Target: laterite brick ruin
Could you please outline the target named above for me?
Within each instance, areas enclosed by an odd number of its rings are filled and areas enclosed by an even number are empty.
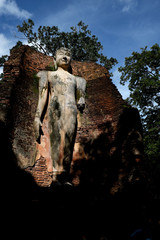
[[[139,181],[140,177],[141,162],[143,154],[142,131],[141,123],[138,110],[128,106],[112,81],[107,70],[97,63],[72,61],[72,71],[74,75],[84,77],[87,82],[86,107],[84,113],[78,115],[78,127],[71,169],[72,179],[73,184],[77,186],[82,183],[98,181],[105,184],[109,192],[113,194],[123,189],[126,184]],[[12,50],[11,54],[4,67],[4,79],[1,84],[0,101],[0,120],[2,125],[7,129],[9,136],[10,151],[14,153],[14,160],[16,163],[16,152],[20,151],[22,155],[29,159],[28,164],[23,170],[31,175],[37,185],[41,187],[50,187],[52,182],[52,175],[47,169],[47,161],[43,156],[39,156],[35,163],[33,160],[35,156],[36,146],[33,124],[38,98],[36,72],[47,69],[53,65],[53,58],[38,52],[28,46],[23,46],[19,48]],[[7,161],[4,156],[3,161]]]

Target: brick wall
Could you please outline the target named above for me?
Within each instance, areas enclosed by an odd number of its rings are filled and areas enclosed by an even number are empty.
[[[83,114],[78,116],[79,122],[77,133],[75,148],[71,170],[74,184],[78,184],[81,180],[86,179],[85,173],[87,168],[92,179],[97,178],[93,175],[97,175],[97,169],[101,169],[101,176],[104,176],[106,172],[110,171],[105,178],[110,179],[112,174],[116,175],[116,179],[112,179],[112,183],[110,187],[111,191],[117,191],[123,186],[123,179],[130,179],[133,174],[133,169],[137,167],[137,158],[140,159],[142,154],[142,140],[139,140],[141,135],[141,124],[138,111],[129,107],[124,107],[125,103],[117,89],[110,78],[107,70],[103,67],[95,63],[72,61],[72,70],[74,75],[80,76],[86,78],[87,84],[86,107]],[[27,46],[23,46],[18,49],[13,50],[9,59],[5,64],[4,69],[4,81],[2,84],[2,90],[0,94],[0,100],[1,120],[10,126],[9,131],[13,150],[16,156],[18,150],[24,157],[29,159],[30,166],[20,166],[32,175],[35,181],[38,185],[43,187],[50,186],[52,179],[52,174],[48,172],[46,159],[41,156],[33,166],[36,147],[33,124],[38,98],[38,94],[34,88],[34,74],[53,64],[53,58],[38,52]],[[135,147],[139,149],[138,157],[134,152]],[[94,164],[94,174],[91,170]]]

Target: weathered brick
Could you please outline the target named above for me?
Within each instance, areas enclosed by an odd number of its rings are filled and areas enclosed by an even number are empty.
[[[78,159],[82,159],[80,155],[87,156],[85,160],[93,158],[92,153],[97,149],[102,148],[104,152],[102,152],[100,158],[104,158],[107,162],[109,158],[114,162],[116,158],[118,163],[125,172],[129,175],[131,170],[127,168],[129,160],[134,157],[137,164],[137,157],[133,156],[131,142],[138,140],[136,139],[129,140],[128,134],[133,130],[136,134],[137,130],[141,135],[141,124],[137,110],[129,107],[130,106],[124,107],[126,104],[122,98],[116,87],[113,83],[106,68],[96,63],[88,62],[84,62],[72,61],[72,71],[74,75],[86,78],[87,84],[86,107],[81,118],[81,126],[77,130],[76,143],[80,144],[83,150],[83,154],[79,152],[79,158],[77,152],[74,160],[74,156],[72,166],[78,164]],[[34,79],[33,75],[41,70],[45,70],[47,66],[53,64],[53,58],[38,52],[27,46],[23,46],[18,49],[14,49],[4,67],[4,84],[2,83],[2,90],[0,93],[0,110],[6,113],[11,109],[10,118],[5,121],[8,123],[12,121],[13,130],[11,128],[12,136],[12,142],[15,137],[19,142],[19,144],[26,154],[31,155],[35,148],[33,141],[34,138],[33,123],[34,116],[38,99],[38,96],[34,93],[32,88]],[[52,174],[47,171],[47,161],[41,156],[33,166],[30,166],[24,169],[33,175],[35,182],[40,186],[50,186],[52,179]],[[73,182],[79,182],[78,174],[79,169],[75,170],[72,170]],[[119,178],[119,183],[114,184],[112,191],[117,191],[123,181]],[[135,167],[133,163],[133,168]]]

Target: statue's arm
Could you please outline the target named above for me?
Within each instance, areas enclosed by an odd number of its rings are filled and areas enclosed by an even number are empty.
[[[48,79],[47,72],[45,71],[40,71],[37,75],[39,79],[39,96],[37,108],[35,116],[34,127],[35,127],[36,139],[40,139],[39,138],[41,134],[41,128],[42,124],[41,119],[43,111],[47,101],[48,91]]]
[[[80,77],[76,77],[77,87],[77,106],[80,111],[83,111],[85,107],[85,101],[86,85],[86,80],[84,78]]]

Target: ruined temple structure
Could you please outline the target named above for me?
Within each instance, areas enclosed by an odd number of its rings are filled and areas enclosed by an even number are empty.
[[[142,133],[141,123],[138,110],[127,105],[121,95],[112,81],[106,68],[96,63],[72,61],[72,71],[73,75],[83,77],[87,82],[86,107],[83,113],[78,113],[78,125],[76,139],[71,167],[72,182],[75,187],[81,184],[94,184],[100,186],[105,186],[107,190],[111,195],[123,190],[129,184],[137,183],[141,178],[141,168],[143,152]],[[37,155],[37,145],[33,125],[38,99],[38,79],[35,74],[42,70],[52,70],[53,66],[53,58],[40,53],[28,46],[23,46],[19,48],[12,50],[9,58],[4,67],[4,78],[1,84],[0,101],[0,120],[2,131],[4,135],[1,146],[6,152],[3,157],[4,166],[6,170],[15,171],[12,167],[12,162],[21,170],[32,178],[35,184],[41,187],[50,187],[52,183],[52,174],[48,169],[49,160],[41,152]],[[47,132],[42,136],[43,146],[42,152],[47,150]],[[19,158],[23,159],[24,165],[19,165]],[[44,117],[44,127],[43,132],[45,133],[46,129],[45,116]]]

